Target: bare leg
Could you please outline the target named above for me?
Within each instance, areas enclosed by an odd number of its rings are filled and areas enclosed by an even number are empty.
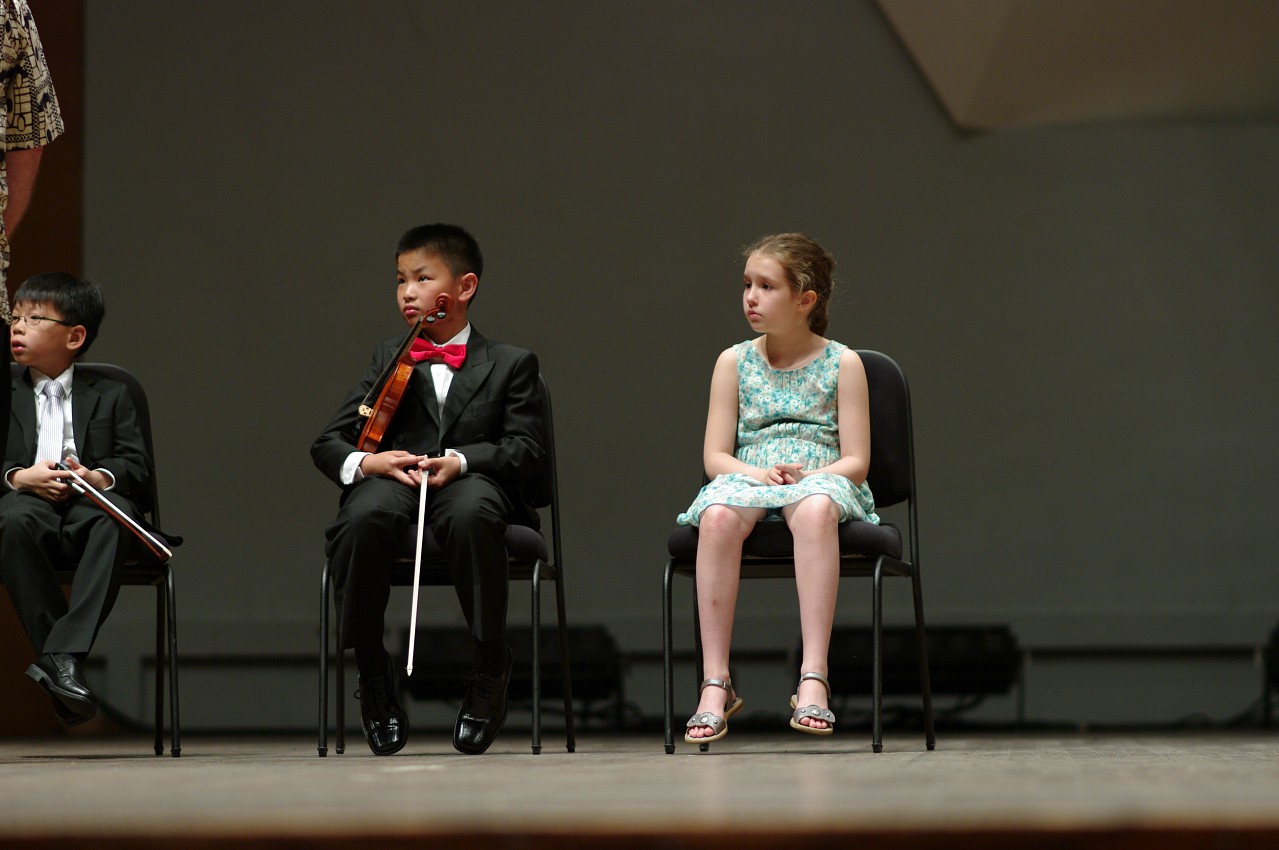
[[[803,654],[800,672],[817,672],[824,676],[828,675],[828,654],[838,588],[839,571],[838,529],[839,509],[827,496],[815,495],[782,509],[794,539],[796,581],[800,612]],[[814,705],[828,709],[828,696],[821,682],[809,679],[800,684],[797,693],[799,706]],[[800,723],[823,730],[828,724],[823,720],[805,718]]]
[[[704,665],[703,678],[714,678],[727,681],[729,677],[729,655],[736,601],[740,582],[740,566],[743,541],[766,512],[762,509],[714,505],[705,510],[700,518],[697,560],[696,590],[698,597]],[[708,712],[723,717],[729,694],[722,688],[711,687],[702,691],[696,713]],[[692,738],[709,737],[716,733],[707,725],[688,728],[687,733]]]

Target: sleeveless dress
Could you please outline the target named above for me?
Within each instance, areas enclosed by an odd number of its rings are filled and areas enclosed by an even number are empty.
[[[739,406],[735,457],[751,466],[767,468],[777,463],[801,463],[807,471],[829,465],[840,457],[836,398],[840,356],[848,347],[832,340],[811,363],[795,370],[774,370],[750,339],[733,347],[737,360]],[[677,517],[678,524],[698,526],[702,511],[715,504],[769,509],[765,520],[781,520],[780,509],[812,495],[827,495],[839,508],[841,522],[853,519],[879,524],[872,494],[866,483],[856,485],[842,475],[827,473],[808,474],[792,485],[766,485],[747,474],[721,474],[703,488],[687,511]]]

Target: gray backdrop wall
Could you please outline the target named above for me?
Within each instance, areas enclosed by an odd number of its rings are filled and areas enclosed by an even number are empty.
[[[381,337],[403,332],[394,305],[394,240],[405,227],[435,219],[463,223],[480,238],[488,263],[473,321],[488,335],[536,349],[556,398],[571,620],[609,625],[628,651],[660,646],[658,583],[666,533],[697,487],[708,378],[716,353],[750,333],[739,312],[740,246],[767,231],[808,231],[838,257],[840,284],[829,335],[896,356],[911,379],[915,402],[926,596],[932,623],[1009,622],[1025,644],[1261,642],[1277,617],[1279,542],[1267,531],[1274,509],[1279,240],[1279,123],[1105,124],[962,136],[951,127],[871,1],[527,4],[244,0],[199,4],[152,1],[87,6],[85,269],[108,290],[109,317],[94,357],[130,366],[152,390],[166,523],[190,539],[179,555],[183,653],[194,661],[244,657],[246,670],[223,680],[192,663],[185,706],[190,723],[235,724],[230,692],[277,659],[305,684],[315,635],[322,534],[338,492],[312,468],[306,449]],[[770,582],[743,593],[737,637],[741,646],[791,645],[798,631],[791,588]],[[118,692],[144,649],[150,602],[126,597],[103,639]],[[840,622],[863,622],[868,608],[859,585],[846,594]],[[451,598],[428,597],[427,620],[460,622]],[[311,688],[280,716],[310,723]],[[906,593],[898,589],[889,613],[903,619]],[[634,696],[654,707],[659,696],[645,685]],[[526,620],[517,594],[511,621]]]

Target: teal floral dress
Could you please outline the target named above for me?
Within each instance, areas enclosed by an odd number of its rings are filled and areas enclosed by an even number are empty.
[[[837,385],[840,359],[847,346],[830,340],[815,360],[796,370],[776,370],[770,367],[752,340],[733,346],[737,361],[739,406],[735,457],[750,466],[767,468],[779,463],[801,463],[806,471],[824,467],[841,457],[837,419]],[[829,473],[808,474],[792,485],[767,485],[746,474],[721,474],[703,488],[687,511],[676,517],[679,524],[696,526],[704,509],[716,504],[769,509],[766,520],[781,520],[780,508],[817,494],[828,496],[840,510],[841,522],[853,519],[879,524],[872,494],[866,483],[858,485],[841,475]]]

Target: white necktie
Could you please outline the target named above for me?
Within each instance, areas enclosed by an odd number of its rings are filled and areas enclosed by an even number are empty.
[[[64,429],[63,386],[55,380],[48,380],[43,388],[44,398],[36,459],[37,463],[44,461],[61,462],[65,438]]]

